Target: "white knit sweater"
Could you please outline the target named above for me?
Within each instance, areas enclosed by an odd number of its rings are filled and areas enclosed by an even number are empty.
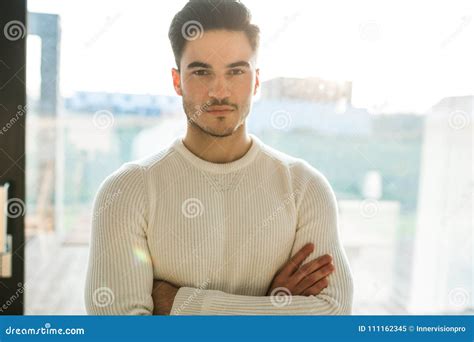
[[[270,147],[251,134],[252,144],[248,152],[238,160],[223,164],[213,163],[200,159],[186,148],[180,137],[168,148],[148,158],[125,164],[106,179],[101,185],[94,202],[90,256],[85,291],[85,303],[88,314],[101,315],[151,315],[153,310],[152,291],[153,279],[165,280],[180,287],[175,298],[171,314],[198,315],[328,315],[352,313],[353,283],[348,261],[340,242],[337,219],[337,205],[334,193],[325,177],[303,160],[289,156]],[[265,296],[274,276],[282,265],[304,245],[309,242],[315,243],[315,249],[305,262],[327,253],[333,256],[335,272],[329,276],[329,286],[316,296]]]

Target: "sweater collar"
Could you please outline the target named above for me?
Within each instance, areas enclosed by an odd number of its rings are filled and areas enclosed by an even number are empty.
[[[172,145],[173,148],[183,157],[192,164],[203,171],[214,173],[228,173],[237,171],[247,166],[254,161],[261,149],[262,143],[255,135],[249,134],[252,141],[251,146],[244,156],[234,161],[227,163],[213,163],[200,158],[191,152],[183,143],[184,136],[180,136],[176,138]]]

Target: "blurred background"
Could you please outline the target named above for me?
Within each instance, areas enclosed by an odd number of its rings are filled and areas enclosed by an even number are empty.
[[[246,0],[255,21],[262,31],[259,63],[262,85],[248,120],[248,129],[266,143],[284,152],[305,159],[327,177],[336,193],[342,239],[353,271],[355,283],[354,314],[473,314],[473,178],[474,36],[474,3],[470,1],[409,2],[405,1],[272,1],[271,9],[266,1]],[[101,182],[124,162],[156,153],[185,132],[186,122],[179,97],[173,93],[171,74],[174,60],[167,36],[170,20],[186,1],[28,0],[27,70],[27,178],[25,314],[84,314],[83,291],[87,264],[93,199]]]

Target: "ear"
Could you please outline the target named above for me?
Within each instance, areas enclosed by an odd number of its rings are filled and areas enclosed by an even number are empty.
[[[253,95],[256,95],[257,92],[260,87],[259,74],[259,69],[258,67],[255,71],[256,73],[254,89]]]
[[[174,68],[171,69],[172,73],[173,85],[177,95],[182,96],[181,83],[180,72],[178,69]]]

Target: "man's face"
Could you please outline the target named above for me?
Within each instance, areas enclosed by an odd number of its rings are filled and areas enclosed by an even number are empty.
[[[255,68],[256,57],[244,32],[238,32],[222,30],[205,31],[201,38],[186,42],[180,65],[180,72],[173,68],[173,81],[176,92],[183,97],[183,107],[190,124],[206,134],[217,137],[223,137],[231,135],[243,124],[251,109],[252,97],[257,91],[259,85],[258,74],[259,70]]]

